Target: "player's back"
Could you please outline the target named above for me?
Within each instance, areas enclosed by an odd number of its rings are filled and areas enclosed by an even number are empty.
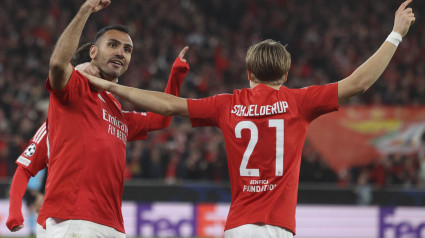
[[[295,209],[296,205],[301,154],[307,128],[310,121],[321,114],[338,109],[337,90],[337,85],[316,86],[302,89],[290,89],[283,87],[277,90],[260,83],[253,89],[235,90],[233,95],[225,95],[225,100],[218,100],[218,104],[222,104],[221,109],[221,115],[218,125],[222,130],[225,137],[232,193],[232,202],[226,226],[226,230],[243,224],[256,223],[264,223],[284,227],[295,233]]]

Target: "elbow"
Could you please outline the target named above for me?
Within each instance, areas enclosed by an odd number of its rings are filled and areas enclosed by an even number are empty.
[[[370,87],[371,86],[369,82],[372,81],[367,75],[363,75],[351,81],[355,83],[351,86],[354,88],[354,94],[357,95],[365,93]]]
[[[172,116],[176,115],[176,113],[172,105],[170,104],[169,104],[165,106],[162,110],[160,114],[161,114],[165,116]]]
[[[366,92],[370,87],[371,86],[368,82],[371,80],[364,80],[360,82],[357,86],[357,88],[358,94],[362,94]]]
[[[163,109],[163,113],[159,113],[165,116],[184,116],[187,114],[182,106],[179,102],[178,100],[174,101],[173,101],[166,104]]]
[[[369,88],[367,85],[359,85],[357,91],[358,93],[356,94],[362,94],[366,92]]]
[[[173,116],[173,108],[171,104],[166,102],[164,102],[156,106],[152,106],[152,105],[145,108],[146,107],[141,107],[147,110],[158,114],[164,116]]]
[[[146,110],[165,116],[178,116],[185,115],[185,111],[188,109],[185,110],[185,106],[187,108],[186,104],[186,100],[182,100],[182,99],[171,95],[160,93],[159,92],[159,96],[157,95],[151,103],[143,102],[146,104],[140,106]]]

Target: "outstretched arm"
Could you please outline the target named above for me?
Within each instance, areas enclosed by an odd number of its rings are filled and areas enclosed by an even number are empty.
[[[185,77],[189,71],[189,66],[184,58],[185,55],[188,49],[187,45],[181,51],[179,55],[174,62],[171,71],[167,84],[165,91],[165,93],[172,95],[179,96],[181,86]],[[149,126],[148,130],[151,131],[162,129],[168,127],[170,123],[172,118],[167,116],[160,115],[155,113],[148,112],[149,122]]]
[[[79,40],[85,24],[91,13],[96,12],[106,7],[110,4],[110,0],[87,0],[81,7],[76,15],[61,35],[55,47],[50,59],[49,79],[52,89],[57,90],[61,89],[66,86],[73,71],[70,62],[73,55],[78,46]]]
[[[92,85],[102,90],[110,91],[112,93],[117,95],[123,99],[128,101],[145,110],[167,116],[183,116],[187,117],[189,116],[187,104],[187,99],[178,97],[164,93],[153,91],[144,90],[125,86],[110,82],[87,74],[83,73],[85,75]]]
[[[363,93],[376,82],[388,65],[394,54],[397,48],[398,43],[401,42],[401,38],[406,35],[410,27],[415,22],[415,17],[412,8],[406,8],[408,4],[412,2],[412,0],[407,0],[402,3],[396,12],[393,31],[387,39],[375,53],[365,62],[359,67],[348,77],[338,82],[338,95],[339,101],[344,101],[356,95]]]
[[[22,207],[22,200],[26,190],[28,182],[31,176],[27,170],[20,166],[18,166],[14,175],[11,186],[9,194],[10,199],[9,203],[9,215],[6,224],[10,231],[14,232],[20,230],[23,226],[24,219],[21,211]]]

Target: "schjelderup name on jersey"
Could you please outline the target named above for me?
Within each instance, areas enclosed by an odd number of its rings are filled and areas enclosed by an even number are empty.
[[[115,136],[120,139],[124,142],[124,145],[127,141],[128,129],[127,125],[122,122],[115,117],[110,115],[104,108],[103,110],[103,120],[109,122],[108,129],[108,133]]]
[[[255,105],[257,104],[249,105],[234,105],[233,109],[230,113],[235,114],[238,116],[248,117],[257,116],[265,116],[279,114],[286,113],[286,112],[288,108],[289,107],[287,102],[285,101],[279,101],[271,105]]]
[[[261,192],[270,191],[274,189],[277,185],[275,184],[271,184],[270,185],[269,180],[250,180],[250,181],[249,185],[244,185],[243,188],[243,192]]]

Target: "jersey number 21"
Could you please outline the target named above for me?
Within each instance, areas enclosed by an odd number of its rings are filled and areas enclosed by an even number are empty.
[[[249,129],[251,133],[251,137],[247,147],[244,153],[242,161],[240,167],[240,176],[259,177],[259,169],[247,169],[248,162],[253,151],[258,141],[258,129],[255,123],[248,121],[242,121],[237,124],[235,128],[235,132],[236,138],[241,138],[241,133],[243,129]],[[284,119],[269,119],[269,127],[276,127],[276,153],[275,176],[283,176],[284,146]]]

